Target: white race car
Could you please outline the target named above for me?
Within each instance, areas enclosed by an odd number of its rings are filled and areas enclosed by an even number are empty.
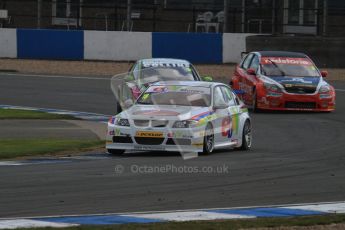
[[[130,108],[111,118],[108,123],[107,140],[106,147],[109,153],[114,154],[122,154],[127,150],[162,151],[178,151],[182,153],[211,153],[214,149],[223,148],[236,148],[244,150],[250,149],[252,142],[251,121],[246,107],[238,98],[232,90],[226,85],[221,83],[184,81],[172,81],[168,82],[157,82],[144,91],[138,99]]]

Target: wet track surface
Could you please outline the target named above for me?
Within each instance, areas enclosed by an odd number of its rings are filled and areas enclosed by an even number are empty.
[[[337,91],[337,110],[333,113],[270,113],[252,114],[254,134],[254,143],[252,151],[247,152],[231,151],[220,151],[208,156],[202,156],[185,162],[178,153],[131,153],[121,157],[111,157],[103,153],[93,153],[87,156],[36,163],[13,166],[0,166],[0,217],[73,214],[186,209],[249,206],[333,201],[345,200],[345,91]],[[0,76],[0,104],[6,104],[65,109],[110,114],[114,111],[114,100],[107,80],[68,79],[8,76]],[[144,167],[170,166],[175,167],[224,167],[228,167],[228,172],[220,173],[150,173],[145,174],[135,173],[137,166]],[[345,82],[332,82],[337,89],[345,89]]]

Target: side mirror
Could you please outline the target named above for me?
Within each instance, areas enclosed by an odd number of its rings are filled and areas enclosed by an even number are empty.
[[[321,76],[325,78],[326,77],[328,76],[328,71],[321,71]]]
[[[233,92],[237,95],[243,95],[246,93],[242,90],[233,90]]]
[[[256,70],[249,68],[251,69],[247,69],[247,74],[250,75],[255,76],[256,74]]]
[[[213,108],[215,109],[213,110],[224,109],[228,108],[228,104],[224,103],[217,103],[219,104],[215,104]]]
[[[131,107],[131,105],[132,107],[134,103],[132,99],[127,99],[124,103],[124,107],[127,109]]]
[[[203,81],[210,82],[214,81],[212,80],[214,79],[210,76],[203,76],[201,77]]]

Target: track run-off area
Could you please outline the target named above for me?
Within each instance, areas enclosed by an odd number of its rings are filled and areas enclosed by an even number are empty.
[[[130,153],[120,157],[110,156],[103,152],[93,152],[83,156],[57,160],[52,163],[45,162],[0,166],[0,218],[67,215],[136,212],[259,206],[340,201],[345,200],[345,84],[341,81],[330,82],[337,90],[337,102],[336,111],[331,113],[267,113],[251,114],[253,123],[254,141],[252,150],[247,152],[235,151],[219,151],[211,155],[198,157],[190,160],[183,160],[180,154],[160,152]],[[110,77],[55,76],[8,74],[2,73],[0,77],[0,104],[78,111],[109,115],[115,113],[116,101],[110,89]],[[140,168],[172,167],[177,170],[166,172],[139,172]],[[225,169],[214,173],[211,169]],[[197,170],[181,170],[181,168],[192,168]]]

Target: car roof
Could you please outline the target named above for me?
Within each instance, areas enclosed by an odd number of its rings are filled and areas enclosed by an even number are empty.
[[[148,59],[141,59],[137,61],[142,62],[151,62],[168,63],[183,63],[187,65],[188,65],[192,64],[188,61],[183,59],[166,58],[150,58]]]
[[[283,57],[300,58],[308,58],[308,56],[306,54],[297,52],[279,51],[256,51],[263,57]]]
[[[212,87],[216,85],[225,85],[222,83],[213,82],[197,81],[160,81],[162,82],[157,82],[151,85],[152,86],[158,86],[175,85],[179,85],[195,87]]]

